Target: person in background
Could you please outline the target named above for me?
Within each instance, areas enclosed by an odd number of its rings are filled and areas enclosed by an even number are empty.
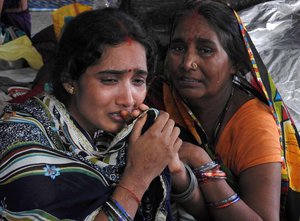
[[[0,23],[2,23],[7,26],[12,26],[18,28],[22,31],[25,32],[28,37],[31,38],[31,16],[29,12],[28,5],[28,0],[0,0]]]
[[[147,78],[154,70],[156,47],[147,33],[135,19],[116,9],[105,9],[85,12],[72,19],[65,28],[59,42],[51,77],[50,92],[30,99],[22,103],[13,103],[6,106],[0,120],[0,217],[4,220],[59,220],[63,219],[86,220],[172,220],[170,205],[170,175],[167,165],[175,165],[178,160],[178,151],[182,143],[179,137],[180,130],[166,112],[149,109],[143,103],[147,89]]]
[[[146,104],[167,111],[170,115],[181,128],[181,137],[184,142],[179,152],[180,159],[190,166],[197,179],[204,204],[182,203],[183,209],[187,210],[198,220],[244,220],[262,220],[266,221],[287,220],[299,220],[300,192],[300,177],[299,173],[300,165],[299,136],[292,120],[281,98],[237,13],[224,3],[213,1],[201,1],[190,4],[177,13],[172,24],[169,47],[165,60],[165,74],[155,79],[150,86]],[[189,216],[184,213],[180,213],[182,221]]]

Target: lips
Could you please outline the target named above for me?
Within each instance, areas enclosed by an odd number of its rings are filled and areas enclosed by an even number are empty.
[[[192,77],[188,77],[184,76],[185,77],[181,77],[177,79],[177,84],[181,87],[199,87],[200,84],[202,84],[204,83],[200,80]]]
[[[185,82],[200,82],[200,80],[188,77],[182,77],[178,80]]]
[[[113,113],[109,113],[110,118],[114,121],[120,123],[124,123],[124,119],[120,114],[120,112],[115,112]]]

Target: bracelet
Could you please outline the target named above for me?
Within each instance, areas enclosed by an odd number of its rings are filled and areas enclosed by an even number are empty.
[[[219,165],[218,167],[212,170],[211,170],[204,172],[196,172],[195,175],[199,183],[200,182],[204,182],[208,180],[209,179],[226,179],[227,177],[225,172],[219,169]]]
[[[113,202],[116,206],[118,210],[119,210],[126,220],[132,220],[132,219],[127,212],[118,202],[118,201],[113,198],[110,198],[111,202]]]
[[[124,189],[129,192],[132,198],[137,202],[139,206],[141,205],[141,201],[134,192],[129,189],[128,188],[123,186],[119,184],[116,186],[119,187],[123,189]]]
[[[116,221],[114,220],[123,221],[131,221],[133,220],[126,211],[115,199],[111,198],[109,200],[105,202],[105,204],[102,209],[105,214],[107,215],[108,219],[109,220],[111,220]]]
[[[214,203],[212,202],[207,203],[207,206],[212,207],[217,209],[222,208],[224,208],[229,206],[239,201],[240,199],[240,198],[237,193],[234,193],[233,195],[225,199]]]
[[[188,201],[192,196],[193,191],[197,188],[198,182],[197,184],[197,180],[192,170],[189,166],[185,164],[186,165],[184,165],[188,174],[190,178],[190,182],[189,185],[185,191],[179,194],[177,194],[171,193],[171,197],[175,202],[182,203]]]
[[[211,170],[217,167],[219,167],[219,164],[214,161],[213,161],[206,163],[202,165],[199,167],[193,169],[193,171],[194,173],[205,172],[209,170]]]

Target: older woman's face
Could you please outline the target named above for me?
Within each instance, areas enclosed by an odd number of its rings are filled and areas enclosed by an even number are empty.
[[[75,92],[68,108],[71,114],[76,120],[87,132],[92,133],[97,129],[101,129],[113,133],[118,132],[124,125],[124,121],[119,112],[123,110],[131,111],[139,106],[143,102],[146,95],[146,80],[147,76],[146,53],[144,47],[136,41],[129,41],[113,47],[107,45],[101,58],[97,64],[90,66],[75,85]]]
[[[171,41],[165,65],[166,65],[166,71],[175,87],[186,100],[190,102],[198,101],[202,98],[210,98],[223,93],[226,87],[231,87],[231,75],[234,74],[234,69],[227,54],[223,48],[217,34],[204,17],[195,13],[195,14],[182,18],[180,22],[176,28]]]

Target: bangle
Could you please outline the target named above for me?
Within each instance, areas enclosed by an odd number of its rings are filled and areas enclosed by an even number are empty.
[[[109,200],[105,202],[105,204],[102,209],[105,214],[107,215],[109,221],[110,220],[127,221],[131,221],[133,220],[126,211],[115,199],[111,198]]]
[[[132,219],[127,212],[118,202],[118,201],[113,198],[110,198],[111,201],[109,202],[113,202],[116,207],[118,210],[119,211],[120,211],[123,216],[123,218],[125,218],[127,220],[132,220]]]
[[[225,199],[214,203],[212,202],[207,203],[207,206],[212,207],[217,209],[222,208],[224,208],[229,206],[239,201],[240,199],[240,198],[237,193],[234,193],[233,195]]]
[[[211,170],[217,167],[219,167],[219,164],[214,161],[213,161],[206,163],[202,165],[199,167],[193,169],[193,171],[194,173],[205,172],[209,170]]]
[[[141,205],[141,201],[134,192],[129,189],[128,188],[123,186],[119,184],[116,186],[119,187],[126,190],[126,191],[130,193],[131,197],[136,201],[139,206]]]
[[[197,180],[193,172],[189,166],[185,164],[186,165],[184,165],[188,174],[190,178],[190,182],[189,185],[185,191],[179,194],[177,194],[171,193],[171,197],[175,202],[182,203],[188,201],[192,196],[193,191],[197,188],[198,182],[197,184]]]
[[[204,182],[208,180],[209,179],[226,179],[227,177],[225,172],[219,169],[219,165],[217,168],[210,170],[209,170],[205,172],[195,172],[195,175],[199,183],[200,182]]]

